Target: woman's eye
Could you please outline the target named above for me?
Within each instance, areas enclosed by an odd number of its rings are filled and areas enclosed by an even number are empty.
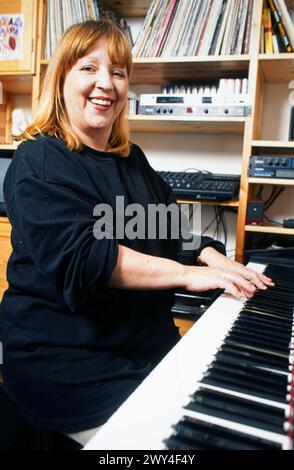
[[[118,77],[121,78],[125,78],[125,73],[121,71],[115,70],[113,71],[113,75]]]
[[[87,71],[91,71],[89,72],[94,71],[95,71],[94,67],[90,66],[86,66],[82,67],[82,70]]]

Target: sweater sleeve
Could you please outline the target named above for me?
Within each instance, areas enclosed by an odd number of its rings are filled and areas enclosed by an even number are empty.
[[[85,196],[70,188],[58,183],[49,182],[41,179],[34,175],[29,175],[15,185],[14,196],[9,213],[10,218],[18,240],[22,244],[25,255],[26,253],[54,286],[69,309],[73,311],[90,296],[95,298],[98,288],[106,284],[111,275],[117,260],[118,243],[115,239],[96,239],[93,234],[95,220],[91,213],[91,205]]]

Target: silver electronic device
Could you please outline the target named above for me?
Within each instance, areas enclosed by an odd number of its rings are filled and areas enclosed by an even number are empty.
[[[234,94],[230,96],[221,96],[218,94],[211,95],[195,94],[140,94],[139,114],[146,115],[165,115],[188,116],[247,116],[251,114],[251,106],[247,94]]]

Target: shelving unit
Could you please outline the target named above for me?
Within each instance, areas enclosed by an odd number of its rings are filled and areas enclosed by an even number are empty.
[[[11,129],[12,119],[11,113],[14,107],[14,101],[15,95],[30,95],[32,109],[35,109],[39,92],[39,84],[38,80],[39,72],[39,60],[41,44],[41,30],[40,19],[43,15],[43,10],[44,0],[1,0],[0,5],[0,14],[24,14],[23,47],[23,57],[18,60],[0,60],[0,80],[2,85],[3,95],[3,104],[0,104],[0,116],[4,122],[4,125],[0,132],[0,145],[5,144],[12,143]]]

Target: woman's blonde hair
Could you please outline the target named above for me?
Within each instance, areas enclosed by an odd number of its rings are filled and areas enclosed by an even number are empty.
[[[122,31],[113,22],[106,20],[102,21],[88,21],[71,26],[62,36],[49,63],[46,73],[37,111],[32,122],[16,139],[21,140],[33,140],[38,133],[54,136],[65,142],[69,150],[81,150],[83,144],[70,126],[63,97],[63,87],[66,74],[79,59],[89,52],[100,38],[106,38],[108,46],[108,53],[111,61],[125,66],[129,77],[132,65],[132,57],[130,47]],[[130,149],[129,132],[125,116],[124,108],[115,121],[113,125],[109,141],[109,151],[125,156],[129,154]]]

